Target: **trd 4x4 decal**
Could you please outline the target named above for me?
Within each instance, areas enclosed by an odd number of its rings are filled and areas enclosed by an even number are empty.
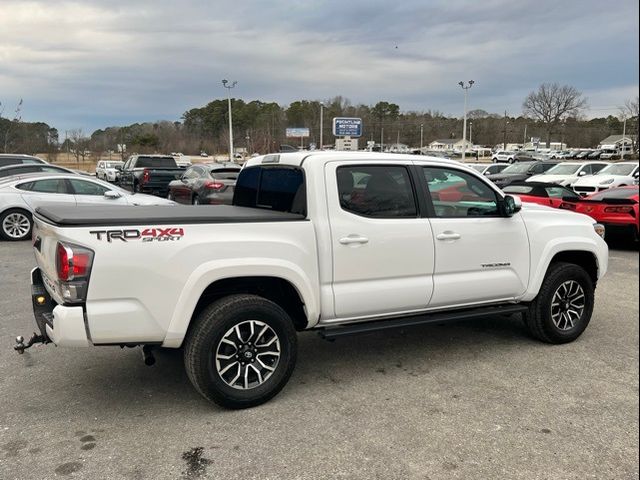
[[[107,242],[111,242],[115,240],[120,240],[124,242],[135,240],[140,240],[143,242],[153,242],[176,241],[181,239],[184,235],[184,229],[180,227],[157,227],[153,228],[144,228],[143,230],[133,229],[93,230],[88,233],[95,235],[97,240],[107,240]]]

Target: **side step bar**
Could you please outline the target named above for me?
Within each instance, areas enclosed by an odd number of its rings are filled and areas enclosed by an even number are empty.
[[[319,331],[319,335],[326,340],[333,340],[339,337],[390,329],[445,322],[463,320],[499,315],[521,313],[528,310],[527,305],[517,304],[511,304],[507,305],[486,307],[445,312],[438,312],[431,314],[382,320],[367,321],[341,327],[333,327],[325,328]]]

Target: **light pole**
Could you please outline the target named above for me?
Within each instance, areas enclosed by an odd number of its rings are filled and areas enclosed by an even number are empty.
[[[469,123],[469,141],[473,147],[472,135],[473,131],[473,129],[472,131],[473,123],[471,120]]]
[[[230,90],[237,85],[237,81],[230,82],[224,78],[222,81],[223,87],[227,89],[228,95],[228,102],[229,124],[229,161],[234,163],[233,148],[233,142],[232,119],[232,112],[231,103]]]
[[[623,132],[621,150],[621,160],[624,160],[624,156],[626,145],[625,136],[626,138],[626,115],[623,120]]]
[[[319,148],[321,151],[323,148],[323,115],[324,103],[320,101],[320,123]]]
[[[423,138],[424,126],[421,122],[420,127],[420,154],[422,154],[423,144]]]
[[[464,91],[464,109],[463,132],[463,143],[462,162],[466,161],[465,160],[466,152],[466,134],[467,112],[467,103],[468,91],[472,86],[475,82],[473,80],[469,80],[466,85],[463,81],[457,82]]]

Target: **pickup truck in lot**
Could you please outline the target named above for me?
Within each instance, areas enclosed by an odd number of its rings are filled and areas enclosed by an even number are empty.
[[[135,193],[147,193],[163,197],[167,197],[168,187],[169,183],[176,179],[180,178],[184,172],[183,168],[178,166],[174,158],[170,156],[156,155],[133,155],[125,162],[118,176],[118,183],[123,187]]]
[[[607,270],[608,251],[602,227],[587,216],[537,205],[522,205],[519,199],[506,195],[477,171],[446,159],[362,152],[299,152],[250,158],[237,179],[233,205],[161,208],[143,207],[40,208],[36,211],[33,238],[37,266],[31,276],[35,319],[40,331],[26,343],[18,337],[18,352],[38,341],[73,347],[109,345],[140,346],[149,364],[154,347],[183,348],[185,368],[196,390],[206,398],[228,408],[249,408],[269,400],[284,387],[296,363],[296,332],[315,328],[326,339],[389,328],[502,314],[522,314],[531,334],[543,342],[558,344],[573,341],[585,330],[593,312],[595,285]]]

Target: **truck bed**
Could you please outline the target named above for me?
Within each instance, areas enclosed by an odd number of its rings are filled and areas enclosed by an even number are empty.
[[[262,209],[225,205],[216,205],[208,206],[97,206],[77,207],[55,206],[37,208],[35,213],[37,217],[48,223],[63,227],[125,226],[134,225],[195,224],[240,223],[285,222],[306,220],[304,215]]]

